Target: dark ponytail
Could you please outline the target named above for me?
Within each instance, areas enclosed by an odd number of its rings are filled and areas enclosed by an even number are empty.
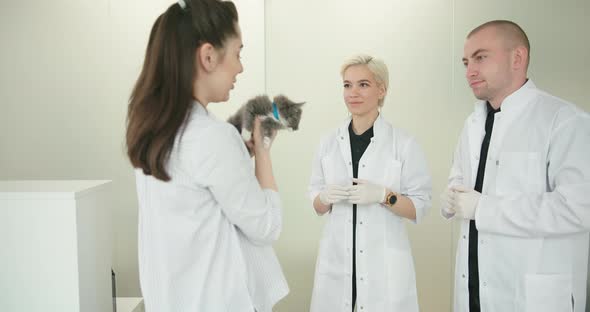
[[[128,108],[126,140],[128,156],[134,168],[141,168],[144,173],[164,181],[169,181],[170,177],[165,168],[177,134],[190,112],[193,99],[193,81],[196,76],[195,55],[196,49],[206,42],[217,48],[222,48],[227,39],[237,35],[236,23],[238,19],[236,8],[232,2],[215,0],[185,0],[186,5],[184,9],[177,3],[171,5],[154,23],[149,38],[143,67],[131,94]]]

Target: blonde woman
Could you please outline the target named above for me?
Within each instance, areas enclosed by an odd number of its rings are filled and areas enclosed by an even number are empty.
[[[344,100],[351,116],[344,123],[321,140],[313,165],[309,191],[310,198],[317,214],[327,218],[320,245],[316,268],[311,307],[311,312],[330,311],[368,311],[418,311],[418,305],[413,260],[409,242],[403,220],[407,219],[417,223],[423,218],[431,204],[431,178],[428,172],[424,155],[415,139],[401,130],[392,126],[380,113],[388,88],[388,69],[381,60],[365,55],[358,55],[346,61],[342,66],[343,92]]]

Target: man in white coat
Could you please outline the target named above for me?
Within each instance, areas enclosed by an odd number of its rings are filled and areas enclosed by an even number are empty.
[[[530,46],[527,36],[517,24],[509,21],[491,21],[476,28],[467,36],[463,58],[468,82],[478,101],[475,105],[475,110],[466,120],[456,149],[447,189],[442,195],[441,213],[446,219],[454,218],[461,223],[456,259],[454,311],[511,312],[555,312],[568,311],[583,312],[586,304],[586,284],[590,217],[590,116],[574,105],[540,90],[527,77]]]

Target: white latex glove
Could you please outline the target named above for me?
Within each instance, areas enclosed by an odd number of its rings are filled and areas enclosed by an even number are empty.
[[[350,186],[346,186],[331,184],[333,185],[326,185],[326,187],[319,195],[319,199],[321,203],[325,205],[329,205],[340,202],[344,200],[348,199]]]
[[[452,202],[452,208],[455,212],[457,216],[466,219],[475,220],[475,215],[477,204],[482,194],[472,189],[467,188],[463,185],[451,187],[454,192],[454,197],[451,202]]]
[[[440,196],[440,208],[443,213],[450,216],[455,214],[455,210],[453,208],[453,202],[455,198],[455,193],[451,188],[447,188]]]
[[[353,185],[350,189],[350,195],[348,201],[353,204],[363,204],[382,203],[385,199],[386,192],[386,188],[382,186],[371,183],[367,181],[353,178],[352,181],[357,183],[357,185]]]

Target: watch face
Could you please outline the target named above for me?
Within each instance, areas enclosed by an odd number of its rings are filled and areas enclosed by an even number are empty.
[[[396,203],[397,199],[397,197],[396,196],[392,194],[389,198],[388,202],[389,202],[390,205],[394,205]]]

